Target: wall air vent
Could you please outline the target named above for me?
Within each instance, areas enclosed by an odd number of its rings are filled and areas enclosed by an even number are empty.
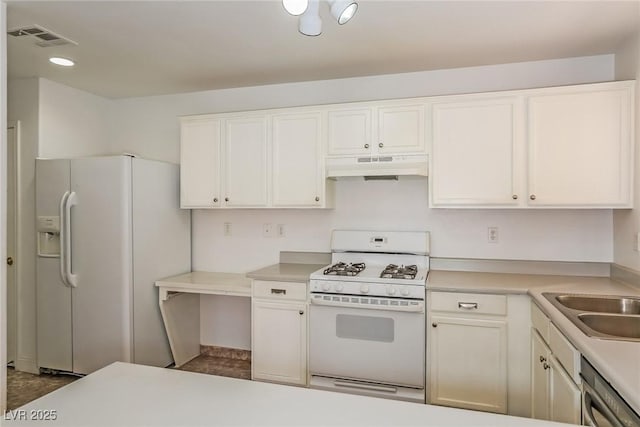
[[[78,45],[78,43],[37,25],[32,25],[10,30],[8,34],[15,37],[22,37],[34,40],[36,45],[42,47],[58,46],[71,44],[74,45]]]

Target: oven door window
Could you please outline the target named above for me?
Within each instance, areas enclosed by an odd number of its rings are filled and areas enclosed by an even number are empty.
[[[389,317],[368,316],[362,315],[336,314],[336,336],[340,338],[361,340],[376,341],[390,343],[394,341],[394,319]]]

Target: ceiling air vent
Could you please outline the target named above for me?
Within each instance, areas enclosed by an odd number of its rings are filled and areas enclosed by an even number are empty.
[[[70,44],[77,45],[78,43],[37,25],[32,25],[15,29],[8,31],[8,34],[15,37],[26,37],[34,40],[36,45],[43,47],[58,46]]]

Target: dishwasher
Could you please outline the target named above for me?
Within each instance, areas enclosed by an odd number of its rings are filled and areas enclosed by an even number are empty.
[[[609,384],[583,356],[581,362],[582,392],[583,414],[583,424],[595,427],[640,427],[640,417]]]

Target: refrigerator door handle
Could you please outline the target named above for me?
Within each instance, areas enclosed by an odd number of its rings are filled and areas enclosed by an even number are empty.
[[[71,192],[68,196],[65,204],[64,227],[66,232],[64,245],[65,259],[65,270],[67,281],[71,287],[77,287],[77,275],[72,273],[72,269],[71,228],[71,208],[77,204],[76,192]]]
[[[70,284],[68,283],[66,271],[66,256],[65,243],[67,231],[65,224],[65,208],[68,196],[70,192],[66,191],[63,195],[61,199],[59,208],[60,226],[60,242],[61,240],[59,260],[60,264],[60,276],[64,285],[68,287]]]

